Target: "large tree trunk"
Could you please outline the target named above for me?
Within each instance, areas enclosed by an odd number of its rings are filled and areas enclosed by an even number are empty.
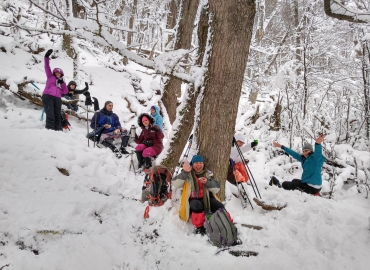
[[[134,24],[137,11],[137,8],[138,0],[134,0],[133,5],[131,8],[131,15],[129,21],[129,28],[132,30],[134,30]],[[128,32],[127,37],[127,46],[130,51],[130,47],[128,47],[132,44],[133,40],[133,32]]]
[[[256,10],[254,0],[231,0],[227,1],[219,0],[209,0],[210,13],[214,16],[211,21],[211,30],[213,34],[211,43],[212,49],[205,78],[204,95],[200,110],[199,129],[198,133],[199,149],[199,154],[204,156],[206,167],[210,169],[214,172],[215,176],[221,183],[221,187],[220,196],[221,200],[225,200],[225,182],[227,174],[231,143],[235,130],[235,123],[241,92],[243,79],[249,52],[249,48],[253,29],[253,23]]]
[[[166,28],[174,30],[174,29],[176,25],[178,11],[179,5],[180,0],[171,0],[169,4],[169,14],[167,15],[167,19]],[[167,41],[165,45],[165,50],[172,50],[169,48],[167,48],[167,46],[171,46],[171,42],[173,41],[175,34],[172,33],[168,35]]]
[[[176,40],[174,48],[175,50],[182,49],[190,49],[194,22],[197,10],[199,4],[199,0],[183,0],[181,15],[177,32]],[[177,100],[181,94],[181,87],[182,81],[172,76],[171,75],[164,85],[162,101],[166,108],[171,124],[175,121],[176,117]]]
[[[370,140],[370,48],[369,41],[364,40],[362,45],[363,49],[362,54],[363,59],[362,60],[362,72],[364,88],[364,106],[365,122],[366,134],[366,138]]]
[[[177,130],[174,134],[173,138],[170,144],[170,151],[167,156],[167,158],[161,163],[170,169],[172,173],[173,173],[179,160],[184,148],[193,129],[196,103],[200,88],[194,88],[194,85],[190,85],[187,94],[188,98],[185,105],[180,114],[182,118]],[[197,59],[195,64],[201,66],[203,59],[205,51],[209,25],[208,22],[208,4],[202,9],[198,25],[198,42],[199,46]]]

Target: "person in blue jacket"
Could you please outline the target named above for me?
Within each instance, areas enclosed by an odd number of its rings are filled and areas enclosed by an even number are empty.
[[[128,130],[122,127],[121,126],[118,116],[113,112],[113,103],[110,101],[106,101],[104,107],[104,108],[95,114],[92,119],[90,127],[95,130],[99,130],[102,134],[100,138],[101,144],[111,149],[115,153],[120,152],[123,154],[129,154],[125,148],[128,144],[129,139]],[[121,146],[119,150],[114,146],[113,141],[120,138],[121,140]]]
[[[315,151],[313,151],[312,145],[308,143],[305,143],[302,148],[302,154],[300,154],[287,147],[282,145],[275,141],[273,144],[274,146],[283,150],[288,154],[297,160],[301,162],[303,170],[301,180],[297,179],[290,181],[286,181],[282,183],[282,187],[287,190],[294,190],[298,189],[306,193],[311,194],[316,194],[321,190],[322,184],[321,170],[325,160],[324,156],[322,154],[322,148],[321,144],[325,138],[325,135],[320,134],[315,140]]]
[[[155,125],[159,126],[162,132],[163,132],[163,119],[161,115],[160,114],[160,108],[157,106],[153,105],[151,108],[151,115],[154,119],[155,120],[154,125]]]

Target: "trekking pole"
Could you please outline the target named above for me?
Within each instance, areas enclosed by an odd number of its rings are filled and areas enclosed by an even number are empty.
[[[87,127],[87,134],[89,134],[88,118],[88,106],[86,106],[87,120],[86,119]],[[89,146],[89,138],[87,139],[88,141],[88,148]]]
[[[94,103],[93,101],[94,107],[95,114],[94,112],[95,122],[94,137],[94,147],[95,149],[96,141],[96,136],[97,132],[96,134],[97,126],[97,111],[99,111],[100,107],[99,109],[99,104],[98,100],[94,97],[93,96]]]
[[[180,161],[179,159],[179,161],[176,168],[174,175],[175,176],[177,175],[181,165],[186,157],[187,159],[192,145],[193,138],[193,134],[192,133],[189,137],[188,141],[188,145],[184,155]]]
[[[242,202],[242,206],[244,209],[243,198],[244,200],[246,205],[245,209],[247,207],[248,201],[251,206],[252,210],[254,210],[254,208],[245,189],[242,183],[237,182],[237,179],[235,173],[235,167],[233,166],[232,165],[230,160],[230,166],[232,166],[232,168],[236,183],[237,186],[240,185],[242,189],[245,196],[245,198],[239,188],[238,186],[238,189],[240,198]]]
[[[235,137],[233,137],[233,142],[235,145],[239,155],[246,170],[248,173],[247,166],[247,165],[240,149],[236,141]],[[260,196],[261,200],[262,198],[260,194],[255,181],[254,180],[253,175],[250,176],[252,176],[251,179],[251,185],[253,189],[255,196],[258,197],[257,194],[258,191],[259,198]],[[256,186],[256,190],[255,188],[254,186]],[[257,192],[256,191],[257,189]]]
[[[256,183],[252,173],[248,165],[248,164],[245,163],[246,168],[248,173],[251,177],[251,178],[253,181],[256,187],[258,194],[261,200],[262,198],[260,194]]]

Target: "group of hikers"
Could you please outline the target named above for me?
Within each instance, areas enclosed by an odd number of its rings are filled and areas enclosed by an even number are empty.
[[[179,211],[180,219],[187,221],[191,218],[192,223],[195,227],[195,233],[205,234],[204,222],[207,213],[213,213],[220,208],[224,209],[232,223],[232,218],[226,210],[224,205],[218,200],[216,195],[220,189],[220,183],[206,166],[204,157],[200,155],[194,155],[190,162],[185,161],[182,166],[182,171],[172,178],[172,183],[176,188],[183,189]],[[322,186],[321,169],[325,160],[322,154],[322,148],[321,144],[326,136],[321,134],[315,140],[315,152],[311,144],[304,143],[301,154],[275,141],[272,145],[281,149],[287,154],[301,162],[303,170],[301,179],[296,179],[280,183],[276,177],[271,178],[270,185],[276,185],[286,190],[298,190],[310,194],[315,194],[319,192]],[[77,90],[75,81],[68,82],[68,87],[64,80],[64,72],[59,68],[55,68],[51,71],[49,57],[53,51],[48,49],[44,59],[47,81],[42,97],[46,115],[46,128],[53,130],[62,130],[60,114],[62,104],[61,100],[62,96],[69,100],[76,99],[75,95],[85,93],[89,88],[87,82],[84,90]],[[139,135],[135,134],[134,142],[137,144],[135,150],[139,168],[143,168],[146,173],[152,166],[152,159],[160,154],[163,149],[163,120],[158,106],[152,106],[150,114],[142,113],[138,118],[137,122],[142,131]],[[126,149],[130,136],[129,131],[121,126],[119,118],[113,111],[113,102],[106,101],[103,108],[95,114],[91,121],[91,127],[96,133],[99,129],[99,142],[113,151],[128,154]],[[247,144],[244,135],[237,133],[234,138],[231,148],[227,180],[234,185],[249,181],[249,176],[245,166],[248,162],[242,154],[258,146],[258,140]],[[120,149],[115,148],[113,141],[120,138],[121,144]],[[77,105],[69,104],[68,108],[77,111]]]

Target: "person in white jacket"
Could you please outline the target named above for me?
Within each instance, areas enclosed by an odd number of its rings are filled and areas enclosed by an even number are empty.
[[[236,185],[237,182],[247,182],[249,179],[249,177],[245,167],[242,161],[244,157],[240,155],[236,145],[233,144],[231,148],[230,159],[230,163],[228,177],[228,181],[233,184]],[[241,153],[244,153],[252,149],[258,145],[258,142],[253,142],[249,144],[246,144],[244,135],[240,133],[237,133],[234,137],[237,145],[239,148]]]

